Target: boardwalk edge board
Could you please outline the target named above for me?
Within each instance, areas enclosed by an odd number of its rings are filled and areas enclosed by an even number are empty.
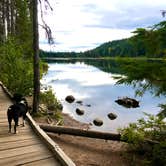
[[[67,156],[59,146],[59,145],[54,142],[36,123],[33,119],[29,113],[27,113],[27,118],[30,125],[34,131],[43,141],[54,154],[56,159],[58,159],[62,166],[76,166],[74,162]],[[4,91],[8,96],[12,101],[12,95],[8,90],[3,84],[4,83],[0,82],[0,85]]]

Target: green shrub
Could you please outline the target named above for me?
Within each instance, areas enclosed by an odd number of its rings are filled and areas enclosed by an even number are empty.
[[[51,110],[62,110],[62,108],[63,108],[61,103],[58,101],[53,92],[51,88],[47,89],[49,90],[40,93],[40,103],[45,104],[48,109]]]
[[[131,124],[127,127],[123,129],[119,129],[119,133],[121,134],[121,140],[126,142],[131,143],[132,146],[136,151],[143,152],[142,154],[145,154],[146,160],[146,164],[152,165],[156,165],[164,166],[164,163],[166,163],[166,155],[165,157],[166,151],[166,124],[163,119],[161,117],[148,114],[144,114],[147,116],[147,119],[139,119],[137,123],[133,123]]]
[[[153,149],[151,159],[152,157],[152,162],[151,162],[154,166],[158,165],[161,166],[165,166],[166,164],[166,142],[164,141],[165,142],[161,142],[157,145],[155,145]]]

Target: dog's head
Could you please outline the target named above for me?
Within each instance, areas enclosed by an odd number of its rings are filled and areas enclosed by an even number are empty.
[[[24,104],[28,110],[28,103],[26,99],[26,98],[23,97],[19,103]]]
[[[23,96],[19,93],[16,93],[14,94],[12,99],[17,103],[18,103],[22,100]]]
[[[27,104],[27,100],[24,98],[23,97],[19,103],[25,104],[26,105]]]
[[[28,107],[28,103],[26,99],[26,98],[23,97],[22,94],[18,93],[16,93],[12,96],[14,97],[12,98],[15,103],[18,104],[20,103],[23,104],[27,107]]]

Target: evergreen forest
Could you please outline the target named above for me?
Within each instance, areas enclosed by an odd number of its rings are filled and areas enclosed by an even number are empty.
[[[0,59],[0,79],[7,87],[11,92],[19,92],[24,94],[28,94],[31,92],[33,81],[33,67],[32,58],[33,54],[32,45],[33,40],[32,35],[32,4],[31,0],[1,0],[0,3]]]
[[[20,93],[26,95],[32,94],[33,90],[33,0],[1,0],[0,3],[0,72],[0,79],[3,84],[8,88],[10,92],[15,93]],[[43,74],[42,69],[47,66],[43,64],[45,63],[40,62],[41,73]]]
[[[166,37],[165,39],[166,33],[166,21],[164,21],[147,28],[138,28],[134,31],[132,32],[133,36],[129,38],[107,42],[103,44],[102,44],[96,48],[83,52],[75,53],[77,52],[52,52],[40,51],[40,56],[43,57],[50,57],[48,58],[55,57],[90,57],[94,58],[107,57],[139,57],[160,58],[164,58],[166,55]]]

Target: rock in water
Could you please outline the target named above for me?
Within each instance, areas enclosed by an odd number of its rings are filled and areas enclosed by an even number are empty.
[[[120,105],[122,105],[128,108],[134,108],[139,107],[139,101],[136,100],[131,98],[126,97],[122,98],[120,100],[120,98],[114,101],[116,102]]]
[[[84,114],[84,110],[80,110],[79,108],[76,108],[76,113],[79,115],[83,115]]]
[[[109,113],[107,116],[109,117],[109,119],[113,120],[117,118],[117,115],[113,113]]]
[[[75,98],[71,95],[70,95],[66,97],[65,100],[70,103],[74,102]]]
[[[97,126],[102,126],[103,125],[103,121],[101,119],[97,118],[93,120],[93,123]]]

